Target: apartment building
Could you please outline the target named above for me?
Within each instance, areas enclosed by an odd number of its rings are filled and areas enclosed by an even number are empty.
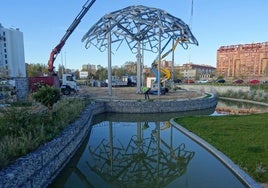
[[[6,77],[12,78],[17,77],[26,77],[26,71],[25,62],[24,49],[23,34],[17,27],[16,29],[12,28],[5,28],[0,24],[0,76],[1,78]]]
[[[208,65],[196,64],[190,63],[186,63],[179,67],[181,75],[184,78],[197,80],[200,79],[209,79],[213,77],[215,73],[216,68],[212,66]]]
[[[225,77],[225,79],[235,79],[239,78],[244,79],[255,79],[266,80],[268,77],[268,42],[262,42],[264,43],[240,44],[239,45],[221,46],[217,51],[217,66],[216,64],[217,71],[217,75],[220,76],[220,75]]]

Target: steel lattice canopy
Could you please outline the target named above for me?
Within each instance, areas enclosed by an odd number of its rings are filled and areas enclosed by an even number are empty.
[[[96,47],[101,51],[105,51],[108,45],[107,34],[111,31],[111,43],[117,43],[117,50],[124,41],[125,41],[134,54],[137,50],[137,43],[142,41],[142,46],[143,50],[146,50],[156,52],[158,51],[159,31],[161,35],[161,42],[163,42],[172,39],[179,40],[181,45],[185,48],[188,48],[188,44],[193,44],[198,45],[198,42],[192,33],[188,25],[184,23],[181,19],[175,17],[163,10],[155,8],[152,8],[140,5],[135,6],[130,6],[123,9],[118,10],[105,15],[96,23],[95,23],[83,37],[82,42],[86,41],[85,47],[88,48],[92,45]]]

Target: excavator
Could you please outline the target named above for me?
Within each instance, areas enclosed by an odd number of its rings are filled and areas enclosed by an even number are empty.
[[[64,95],[68,95],[72,92],[78,92],[79,88],[76,83],[75,76],[72,74],[64,74],[62,75],[62,79],[60,80],[56,73],[54,71],[54,63],[57,56],[58,55],[65,44],[67,40],[76,28],[81,21],[82,19],[91,7],[95,2],[97,0],[88,0],[83,6],[82,10],[79,13],[67,30],[65,34],[61,39],[58,45],[51,51],[50,56],[48,62],[48,68],[50,75],[45,77],[46,76],[40,77],[30,77],[28,78],[29,82],[29,90],[33,92],[37,91],[39,89],[34,86],[39,85],[44,85],[53,86],[59,88]]]

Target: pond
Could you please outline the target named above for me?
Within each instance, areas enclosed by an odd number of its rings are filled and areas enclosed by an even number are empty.
[[[102,114],[95,117],[92,128],[86,140],[74,157],[49,187],[186,187],[190,188],[203,187],[220,187],[237,188],[245,186],[230,170],[213,155],[205,149],[185,135],[174,126],[169,123],[170,118],[188,115],[212,115],[215,109],[209,109],[205,111],[200,111],[179,113],[157,114]]]
[[[218,100],[218,103],[215,111],[213,115],[220,115],[233,114],[244,115],[244,114],[259,113],[268,112],[268,106],[257,104],[246,102],[241,102],[229,100],[220,99],[222,100]]]

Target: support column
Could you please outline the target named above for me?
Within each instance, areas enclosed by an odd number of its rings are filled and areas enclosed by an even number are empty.
[[[110,30],[107,34],[107,43],[108,47],[107,45],[108,50],[107,48],[108,54],[108,93],[111,97],[112,95],[112,73],[111,58],[111,32]],[[108,23],[108,28],[110,28],[110,20]]]
[[[137,57],[136,55],[137,61],[137,80],[136,93],[141,93],[141,44],[140,39],[137,43]],[[137,27],[138,33],[140,32],[140,26],[138,23]]]
[[[144,45],[142,41],[142,48],[141,63],[141,85],[143,88],[144,84],[145,83],[147,82],[145,82],[144,71],[143,73],[144,69]]]
[[[140,42],[138,42],[138,53],[136,57],[137,59],[137,80],[136,93],[141,93],[141,56],[140,49],[141,51],[140,46]]]
[[[160,73],[161,67],[161,30],[159,27],[159,38],[158,43],[159,41],[158,50],[159,55],[158,53],[159,57],[158,58],[158,73],[157,77],[158,75],[157,81],[158,79],[158,98],[160,95],[160,90],[161,92],[160,88],[161,86],[160,81],[161,83],[160,76],[161,71]]]
[[[171,85],[172,91],[174,88],[174,53],[175,49],[173,49],[172,52],[172,57],[171,72],[171,78],[172,80]],[[172,48],[174,48],[174,39],[172,39]]]

